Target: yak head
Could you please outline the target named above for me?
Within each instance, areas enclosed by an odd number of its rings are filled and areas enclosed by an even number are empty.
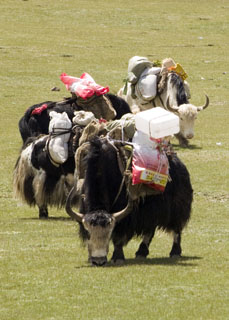
[[[197,117],[198,112],[199,112],[207,108],[209,104],[209,99],[207,95],[206,96],[206,101],[204,105],[202,106],[198,106],[198,107],[188,103],[177,106],[170,106],[169,99],[167,101],[167,109],[172,112],[178,115],[180,120],[180,130],[179,134],[181,138],[182,137],[184,144],[186,143],[187,145],[187,139],[192,139],[194,136],[194,124]]]
[[[125,208],[120,211],[113,213],[109,213],[104,210],[98,210],[90,212],[84,214],[77,212],[73,211],[71,204],[72,200],[76,194],[75,186],[73,187],[68,196],[66,204],[66,211],[70,216],[74,220],[82,224],[88,235],[87,237],[88,253],[89,260],[93,266],[101,266],[105,265],[107,261],[107,257],[109,249],[109,243],[111,238],[112,232],[117,222],[121,220],[130,213],[133,207],[133,203],[131,199]]]

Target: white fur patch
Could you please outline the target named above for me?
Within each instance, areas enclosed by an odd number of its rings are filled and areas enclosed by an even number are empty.
[[[107,252],[105,248],[103,249],[99,248],[101,249],[93,250],[92,255],[94,257],[103,257],[107,256]]]

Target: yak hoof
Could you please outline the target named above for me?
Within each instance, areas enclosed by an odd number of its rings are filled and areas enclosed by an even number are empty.
[[[39,219],[48,219],[48,215],[39,215]]]
[[[48,217],[48,210],[43,208],[41,209],[39,209],[39,219],[47,219]]]
[[[113,253],[111,260],[112,262],[116,264],[120,264],[120,262],[123,263],[125,259],[124,253],[123,251],[123,247],[121,246],[116,246]]]
[[[181,257],[181,249],[180,248],[176,248],[176,247],[172,249],[170,253],[170,258],[177,258]]]
[[[146,258],[149,253],[148,247],[147,247],[145,243],[142,242],[139,247],[139,248],[135,254],[135,257],[138,258]]]
[[[187,139],[183,138],[184,139],[179,140],[179,143],[181,147],[185,148],[189,146],[189,141]]]
[[[146,256],[141,255],[137,255],[137,253],[135,256],[137,260],[145,260],[146,258]]]
[[[181,249],[180,243],[173,243],[172,249],[171,249],[170,253],[170,257],[180,257],[182,252],[182,247]]]
[[[113,260],[112,258],[111,262],[116,265],[120,265],[119,266],[124,264],[125,260],[126,259],[119,259]]]
[[[171,255],[170,253],[170,258],[174,259],[178,259],[182,257],[180,254],[175,254]]]

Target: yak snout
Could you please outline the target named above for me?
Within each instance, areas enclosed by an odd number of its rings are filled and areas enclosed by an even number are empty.
[[[103,257],[91,257],[90,259],[92,266],[104,266],[107,262],[107,257],[105,256]]]
[[[186,135],[187,140],[188,139],[192,139],[194,136],[194,134],[192,133],[190,133]]]

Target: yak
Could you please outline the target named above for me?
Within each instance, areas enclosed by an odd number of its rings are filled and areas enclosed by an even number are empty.
[[[122,182],[126,173],[121,168],[120,161],[125,168],[125,161],[121,160],[118,144],[121,142],[115,142],[111,143],[107,137],[102,138],[97,137],[90,141],[84,160],[84,167],[85,173],[82,188],[78,188],[76,180],[68,196],[66,204],[66,210],[69,215],[80,224],[80,236],[88,245],[88,258],[92,265],[102,266],[106,264],[110,239],[113,242],[114,248],[112,259],[115,263],[125,260],[123,248],[134,236],[139,236],[143,237],[142,241],[136,253],[136,257],[141,257],[145,258],[149,253],[149,246],[157,228],[168,232],[172,232],[173,236],[173,244],[170,253],[170,257],[181,255],[181,237],[182,231],[190,219],[193,196],[193,191],[188,170],[175,153],[168,156],[169,166],[169,174],[170,178],[163,192],[152,194],[142,193],[140,197],[135,198],[129,191],[127,184]],[[74,211],[72,201],[77,196],[80,204],[78,211]]]
[[[197,116],[198,112],[203,110],[207,108],[209,104],[209,99],[206,94],[206,103],[202,106],[196,106],[190,103],[189,100],[191,96],[189,86],[187,82],[182,80],[180,76],[174,72],[170,72],[166,78],[165,85],[161,93],[158,93],[155,98],[151,101],[146,101],[139,98],[133,99],[131,95],[131,88],[129,83],[128,86],[126,95],[123,93],[124,89],[122,88],[119,90],[118,95],[127,101],[131,109],[134,113],[152,108],[153,107],[160,106],[178,115],[180,120],[180,132],[175,135],[178,140],[180,145],[184,147],[188,147],[188,140],[194,138],[194,123]]]
[[[25,113],[19,122],[19,128],[23,142],[23,146],[14,169],[14,195],[30,206],[38,205],[39,213],[39,218],[48,218],[48,206],[54,206],[59,208],[65,205],[67,195],[73,185],[73,176],[75,168],[74,154],[78,146],[79,139],[83,129],[78,127],[71,134],[71,138],[69,142],[69,155],[67,161],[62,164],[55,163],[51,157],[46,146],[49,140],[48,131],[50,119],[49,115],[52,110],[61,113],[66,112],[71,121],[74,116],[74,111],[82,109],[76,105],[76,98],[70,98],[62,102],[56,102],[48,101],[31,106]],[[116,119],[119,119],[123,114],[131,112],[129,106],[123,99],[112,94],[106,94],[116,112]]]
[[[46,149],[47,142],[49,138],[48,134],[43,136],[28,138],[24,144],[15,166],[13,184],[15,197],[20,199],[31,207],[37,205],[39,209],[39,218],[48,218],[48,205],[59,208],[65,205],[66,198],[73,185],[73,176],[75,168],[74,157],[73,155],[69,156],[65,163],[58,165],[53,163]]]
[[[77,104],[77,97],[73,97],[65,98],[65,100],[57,102],[53,101],[45,101],[41,103],[35,104],[29,107],[19,121],[19,129],[23,142],[25,142],[27,138],[32,137],[38,136],[41,134],[48,134],[49,120],[50,122],[49,114],[52,110],[61,113],[66,112],[71,121],[74,116],[74,111],[84,110],[83,108]],[[126,101],[120,97],[110,93],[103,95],[109,100],[112,105],[114,109],[116,114],[114,119],[119,119],[125,114],[131,112],[130,108]],[[93,112],[93,108],[91,111]]]

